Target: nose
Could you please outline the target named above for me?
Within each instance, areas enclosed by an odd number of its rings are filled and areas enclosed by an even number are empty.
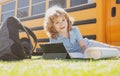
[[[62,21],[59,23],[61,27],[62,24],[63,26],[63,21]]]

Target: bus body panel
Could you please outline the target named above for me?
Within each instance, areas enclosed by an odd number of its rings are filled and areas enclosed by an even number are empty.
[[[101,42],[110,44],[115,45],[120,45],[120,9],[120,4],[119,0],[98,0],[94,0],[93,3],[84,4],[82,5],[78,5],[74,7],[70,7],[70,0],[66,0],[66,6],[65,10],[69,13],[69,15],[75,19],[75,24],[72,26],[76,26],[78,27],[80,31],[83,36],[84,37],[88,37],[88,38],[96,40]],[[36,35],[39,42],[37,46],[38,49],[40,43],[46,43],[44,42],[45,41],[41,42],[41,40],[48,39],[48,37],[45,31],[44,30],[43,26],[44,20],[44,15],[40,14],[42,15],[31,16],[31,11],[29,10],[29,16],[27,21],[27,17],[25,20],[21,18],[22,24],[30,28],[35,34]],[[20,38],[27,37],[25,33],[21,32],[20,34]],[[49,7],[49,0],[46,0],[46,11]],[[2,2],[0,2],[0,13],[2,13]],[[31,9],[32,11],[32,7],[28,9]],[[3,2],[3,4],[5,3],[7,2]],[[14,10],[17,11],[17,9]],[[18,13],[16,12],[15,12],[16,14]],[[2,17],[1,14],[0,17]],[[31,1],[33,0],[29,0]],[[118,1],[118,3],[116,2]]]

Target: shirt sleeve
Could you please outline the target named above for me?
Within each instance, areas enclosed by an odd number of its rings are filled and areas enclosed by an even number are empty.
[[[56,43],[56,40],[51,38],[49,39],[50,41],[50,43]]]
[[[83,39],[83,38],[80,31],[77,27],[74,28],[75,32],[77,41],[79,41]]]

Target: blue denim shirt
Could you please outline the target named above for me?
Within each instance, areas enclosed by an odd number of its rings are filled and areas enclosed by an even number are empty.
[[[82,50],[79,45],[78,41],[82,40],[83,38],[79,30],[76,26],[72,26],[72,30],[69,32],[70,38],[67,38],[60,35],[56,38],[58,39],[54,39],[50,38],[50,43],[63,43],[66,49],[70,52],[82,52]]]

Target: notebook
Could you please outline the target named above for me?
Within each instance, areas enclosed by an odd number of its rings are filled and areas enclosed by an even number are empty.
[[[78,52],[73,53],[69,53],[64,46],[63,43],[55,43],[49,44],[51,43],[47,44],[40,44],[41,49],[42,47],[43,53],[42,58],[47,59],[66,59],[79,58],[86,59],[86,57],[84,57],[84,55],[82,53]]]

